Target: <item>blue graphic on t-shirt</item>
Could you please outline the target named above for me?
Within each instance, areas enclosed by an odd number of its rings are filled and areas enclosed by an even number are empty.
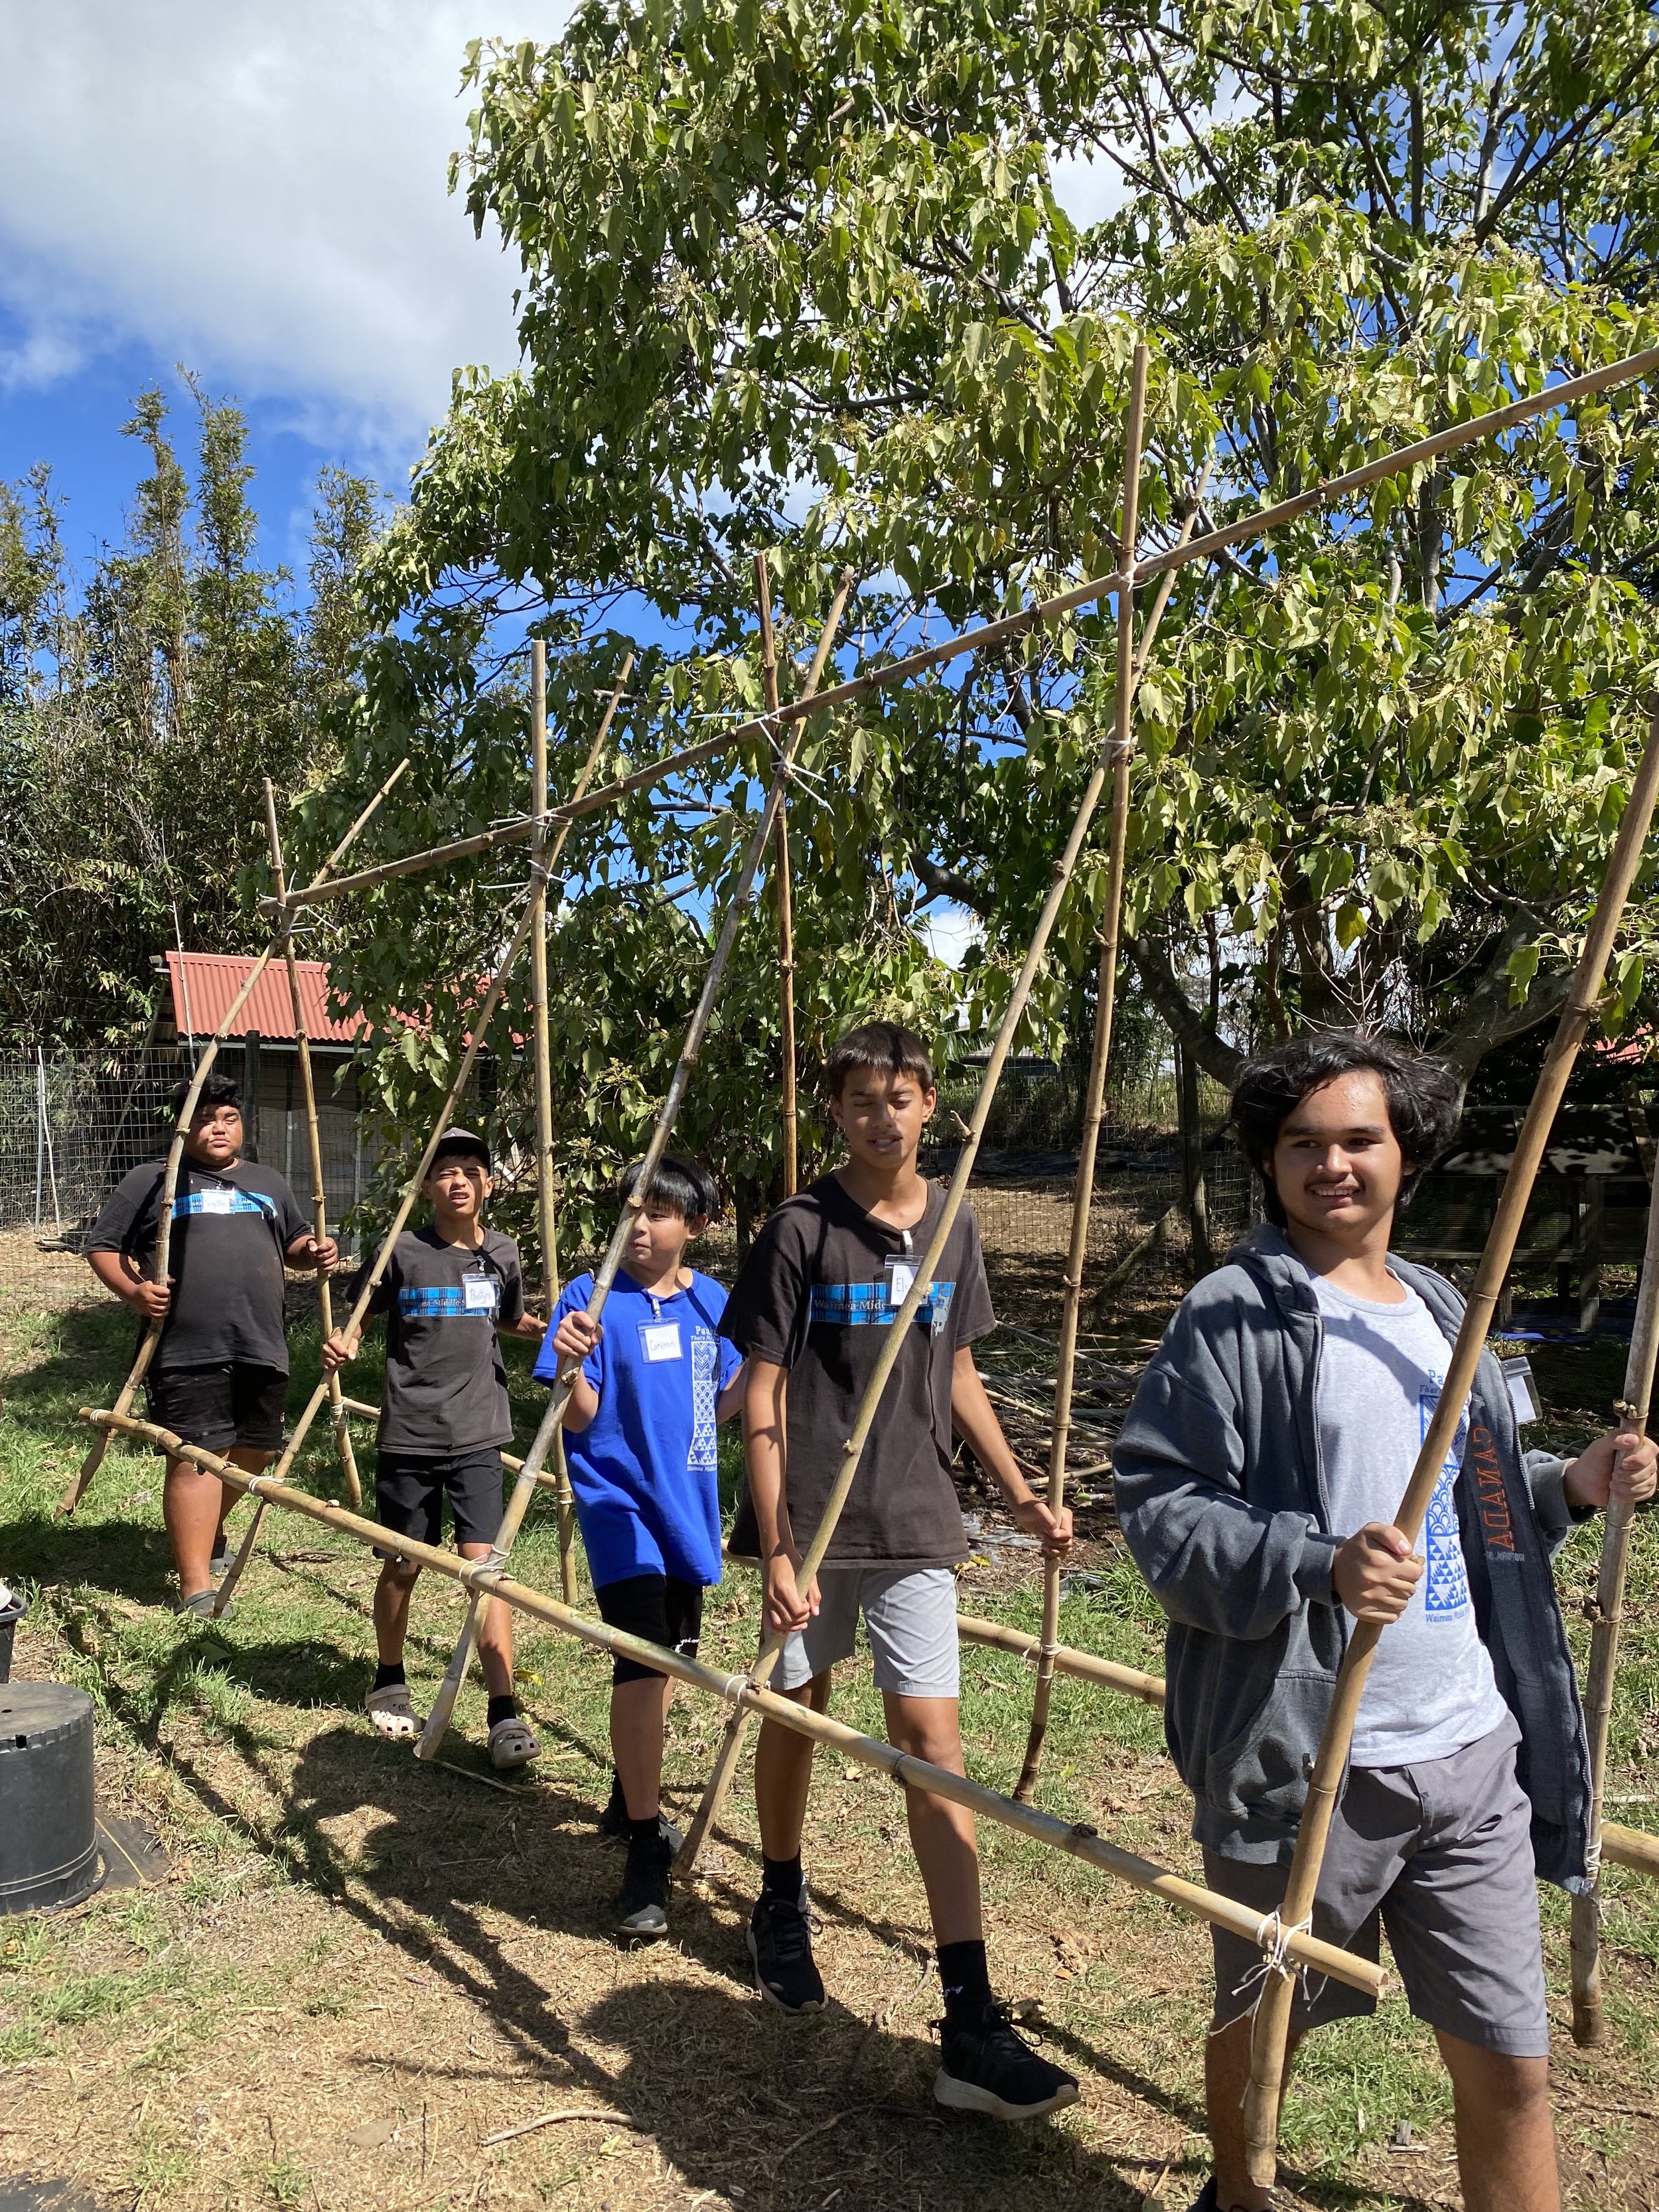
[[[1467,1414],[1460,1421],[1453,1443],[1443,1465],[1425,1516],[1425,1611],[1430,1618],[1456,1617],[1468,1610],[1470,1601],[1466,1562],[1462,1553],[1455,1489],[1467,1439]],[[1425,1438],[1441,1395],[1438,1381],[1419,1388],[1419,1438]]]
[[[275,1200],[261,1194],[246,1192],[237,1188],[214,1187],[174,1198],[173,1218],[243,1213],[263,1215],[273,1226],[276,1224],[277,1212]]]
[[[398,1312],[405,1319],[466,1318],[479,1319],[494,1325],[494,1302],[489,1306],[468,1306],[461,1285],[421,1287],[405,1286],[399,1289],[398,1297]],[[496,1291],[493,1282],[490,1286],[493,1295]]]
[[[809,1321],[811,1325],[847,1326],[884,1326],[891,1321],[898,1309],[891,1301],[888,1284],[884,1281],[870,1283],[814,1283],[809,1293]],[[935,1336],[944,1332],[955,1286],[951,1281],[934,1281],[920,1305],[915,1318],[918,1323],[929,1326]]]

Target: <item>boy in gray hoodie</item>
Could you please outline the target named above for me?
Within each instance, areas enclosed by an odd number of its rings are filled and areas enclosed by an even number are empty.
[[[1415,1553],[1392,1520],[1437,1401],[1463,1304],[1449,1284],[1388,1251],[1395,1211],[1456,1126],[1459,1089],[1449,1069],[1382,1040],[1328,1033],[1293,1042],[1243,1066],[1232,1095],[1234,1127],[1262,1180],[1268,1220],[1185,1299],[1143,1379],[1115,1453],[1116,1500],[1126,1541],[1168,1613],[1166,1733],[1172,1757],[1191,1790],[1208,1883],[1266,1915],[1280,1904],[1312,1765],[1352,1620],[1389,1623],[1368,1679],[1312,1916],[1316,1934],[1375,1959],[1382,1923],[1414,2013],[1433,2027],[1451,2078],[1465,2212],[1559,2212],[1535,1875],[1573,1888],[1585,1881],[1589,1802],[1588,1749],[1549,1559],[1571,1525],[1616,1497],[1644,1501],[1656,1491],[1656,1446],[1633,1432],[1603,1436],[1571,1462],[1522,1449],[1502,1370],[1486,1354]],[[1216,2024],[1206,2047],[1207,2106],[1216,2170],[1193,2212],[1258,2212],[1271,2198],[1247,2180],[1243,2120],[1255,1951],[1216,1930]],[[1373,2008],[1370,1999],[1332,1981],[1298,1989],[1291,2032]]]

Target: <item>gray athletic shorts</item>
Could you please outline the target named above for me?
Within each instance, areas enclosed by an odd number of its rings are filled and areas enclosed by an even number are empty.
[[[1548,2056],[1549,2040],[1528,1802],[1516,1779],[1514,1753],[1520,1737],[1512,1717],[1485,1737],[1443,1759],[1392,1768],[1352,1770],[1333,1823],[1312,1915],[1314,1934],[1374,1962],[1379,1956],[1379,1921],[1385,1929],[1413,2013],[1435,2028],[1492,2051],[1522,2058]],[[1267,1916],[1282,1901],[1288,1869],[1221,1857],[1205,1850],[1206,1879],[1212,1887]],[[1247,1980],[1262,1954],[1243,1938],[1213,1927],[1218,2026],[1249,2011],[1258,1984]],[[1335,1980],[1299,1976],[1292,2021],[1296,2030],[1376,2010],[1376,2000]]]
[[[873,1678],[877,1688],[904,1696],[955,1698],[960,1692],[955,1575],[948,1566],[892,1570],[825,1569],[819,1577],[820,1609],[804,1631],[787,1636],[775,1678],[780,1688],[793,1691],[853,1655],[860,1610],[873,1655]]]

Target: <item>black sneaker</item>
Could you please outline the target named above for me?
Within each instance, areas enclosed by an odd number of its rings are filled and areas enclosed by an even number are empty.
[[[615,1927],[623,1936],[635,1941],[654,1940],[666,1934],[670,1868],[673,1854],[659,1830],[656,1833],[630,1840],[621,1892],[616,1905]]]
[[[222,1534],[216,1540],[209,1564],[210,1576],[216,1581],[222,1579],[230,1566],[232,1556],[228,1538]]]
[[[630,1821],[619,1778],[613,1771],[611,1796],[597,1823],[599,1832],[609,1840],[628,1842],[630,1832]],[[659,1832],[668,1845],[670,1860],[678,1856],[684,1840],[682,1832],[659,1811]]]
[[[764,1891],[755,1905],[746,1939],[757,1989],[764,1997],[790,2015],[823,2009],[825,1988],[812,1958],[810,1895],[804,1882],[798,1899],[792,1900]]]
[[[1218,2212],[1218,2185],[1215,2177],[1212,2175],[1199,2197],[1189,2209],[1189,2212]]]
[[[1075,2078],[1039,2056],[1013,2023],[1008,2007],[994,2001],[975,2024],[941,2022],[941,2063],[933,2091],[936,2103],[949,2109],[987,2115],[1007,2121],[1022,2121],[1040,2117],[1076,2102],[1079,2087]]]

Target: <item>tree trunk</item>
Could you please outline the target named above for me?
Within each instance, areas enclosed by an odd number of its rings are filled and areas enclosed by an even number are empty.
[[[1176,1043],[1176,1060],[1179,1139],[1182,1187],[1182,1203],[1190,1227],[1193,1276],[1195,1281],[1212,1271],[1214,1262],[1209,1232],[1199,1097],[1199,1069],[1194,1055]]]

